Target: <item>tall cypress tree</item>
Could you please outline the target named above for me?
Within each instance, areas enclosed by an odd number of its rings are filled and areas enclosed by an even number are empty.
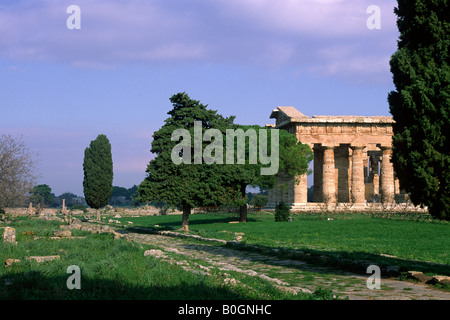
[[[87,204],[92,208],[97,209],[97,220],[100,220],[100,211],[99,209],[107,205],[112,193],[113,185],[113,166],[111,149],[111,145],[106,135],[100,134],[95,140],[91,141],[89,147],[85,149],[83,167],[84,172],[83,189]]]
[[[398,17],[397,24],[400,34],[397,51],[391,58],[390,65],[396,90],[389,93],[388,99],[391,113],[395,121],[393,143],[394,152],[392,157],[393,165],[400,182],[401,188],[409,192],[414,204],[428,206],[430,214],[441,219],[448,219],[450,214],[450,155],[449,151],[450,123],[450,82],[449,59],[450,31],[449,14],[450,0],[398,0],[398,6],[394,11]]]

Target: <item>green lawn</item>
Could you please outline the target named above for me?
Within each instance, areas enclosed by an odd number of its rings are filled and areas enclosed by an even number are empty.
[[[233,274],[244,286],[230,288],[224,285],[223,276],[219,274],[209,276],[197,274],[184,270],[176,264],[171,264],[143,254],[151,245],[133,244],[122,239],[114,240],[111,234],[91,234],[85,231],[73,230],[72,236],[84,236],[86,239],[66,240],[50,240],[53,231],[59,228],[60,222],[55,222],[21,218],[12,222],[10,226],[16,228],[18,245],[11,245],[0,241],[0,259],[2,263],[10,258],[23,260],[8,267],[0,267],[0,299],[162,299],[166,300],[181,299],[311,299],[324,298],[320,294],[292,296],[276,290],[267,282]],[[346,269],[339,263],[343,259],[372,261],[380,266],[393,265],[400,266],[402,271],[416,270],[434,274],[449,275],[450,225],[433,223],[370,218],[365,215],[338,216],[333,220],[322,219],[320,215],[295,215],[292,222],[274,222],[273,214],[250,214],[247,223],[229,223],[237,221],[237,217],[224,214],[195,214],[190,217],[190,233],[208,237],[233,240],[236,233],[244,233],[242,243],[257,246],[257,250],[262,250],[275,254],[273,249],[278,249],[278,255],[288,255],[292,258],[305,259],[305,254],[296,255],[298,250],[308,254],[311,263],[321,263],[316,257],[329,257],[328,265]],[[182,216],[176,215],[131,218],[127,217],[119,218],[123,224],[129,225],[127,221],[132,221],[133,225],[159,230],[180,228]],[[79,265],[82,275],[82,290],[67,290],[66,283],[69,276],[66,268],[71,265]],[[41,263],[26,260],[26,256],[61,255],[59,260]],[[236,246],[242,250],[255,250],[244,246]],[[396,257],[386,257],[379,254],[387,254]],[[410,259],[433,262],[415,262]],[[34,236],[44,237],[33,241]],[[4,232],[0,228],[0,238]]]
[[[264,300],[283,299],[318,299],[322,296],[310,294],[301,294],[295,296],[281,292],[263,279],[247,279],[235,277],[246,285],[232,287],[225,285],[221,274],[211,276],[196,274],[185,270],[176,264],[171,264],[150,256],[144,256],[144,251],[153,247],[149,245],[136,244],[122,239],[113,239],[112,234],[92,234],[86,231],[72,230],[72,235],[86,237],[82,239],[74,239],[52,240],[48,238],[55,230],[59,229],[60,222],[20,219],[8,225],[16,229],[16,238],[18,243],[14,245],[0,241],[0,260],[2,264],[9,258],[22,260],[7,267],[0,266],[0,299],[109,299],[190,300],[212,299],[219,300],[260,299]],[[68,290],[66,283],[71,274],[67,273],[67,268],[73,264],[81,268],[81,289]],[[60,259],[41,263],[27,260],[27,256],[45,256],[48,255],[60,255]],[[44,237],[36,241],[33,236]],[[0,229],[0,238],[4,230]]]
[[[403,261],[382,256],[380,254],[390,255],[402,259],[426,261],[441,264],[450,264],[450,225],[424,222],[377,218],[371,218],[366,215],[356,214],[343,216],[339,216],[332,220],[323,219],[317,215],[293,215],[293,222],[275,222],[273,215],[261,213],[260,215],[250,214],[248,223],[228,223],[237,219],[227,214],[195,214],[190,217],[190,228],[192,233],[203,236],[230,240],[234,239],[235,233],[244,233],[242,243],[271,248],[286,249],[299,249],[318,254],[326,254],[340,258],[376,260],[388,264],[404,265]],[[156,217],[122,218],[122,221],[133,221],[133,226],[151,227],[156,229],[165,228],[179,228],[181,224],[181,216],[154,216]],[[441,273],[450,274],[450,267],[438,268]]]

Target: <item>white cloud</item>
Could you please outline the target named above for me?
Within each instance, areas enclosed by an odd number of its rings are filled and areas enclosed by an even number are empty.
[[[0,12],[0,55],[11,59],[39,61],[46,60],[68,62],[75,62],[79,65],[99,64],[138,60],[145,60],[149,61],[162,60],[190,59],[196,58],[201,50],[193,50],[188,35],[195,23],[181,13],[175,11],[167,12],[150,1],[78,1],[78,5],[81,9],[81,30],[69,30],[66,26],[66,19],[70,16],[66,12],[67,2],[40,1],[38,6],[28,7],[23,5],[19,5]]]
[[[66,29],[67,7],[72,1],[41,0],[32,3],[19,1],[17,5],[3,7],[0,11],[0,57],[18,61],[47,61],[64,63],[77,67],[106,69],[133,63],[158,64],[164,63],[175,64],[190,62],[255,64],[270,69],[286,66],[291,67],[293,71],[304,70],[334,75],[344,71],[365,74],[364,61],[371,60],[382,61],[388,54],[386,44],[396,37],[395,18],[393,14],[394,0],[377,0],[382,10],[382,29],[370,33],[366,27],[367,7],[375,1],[369,0],[217,0],[213,2],[205,0],[175,1],[78,0],[77,4],[81,9],[81,30],[70,30]],[[369,37],[381,45],[371,44],[369,53],[360,45],[347,52],[333,51],[343,43],[358,43]],[[377,67],[372,72],[381,72]]]
[[[222,0],[221,5],[225,7],[227,15],[238,15],[265,30],[284,32],[300,35],[319,37],[352,36],[365,33],[367,17],[366,8],[374,1],[334,0],[279,0],[275,1],[271,0]]]

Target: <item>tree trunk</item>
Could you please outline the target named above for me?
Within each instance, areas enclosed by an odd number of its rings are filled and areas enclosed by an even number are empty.
[[[189,231],[189,216],[191,212],[191,207],[187,202],[183,201],[182,204],[183,211],[182,218],[182,224],[180,230],[185,231]]]
[[[100,221],[101,221],[100,209],[97,209],[97,220]]]
[[[244,203],[244,204],[240,206],[239,211],[240,218],[240,222],[247,222],[247,211],[248,213],[247,207],[247,203]],[[245,199],[246,195],[245,189],[246,191],[246,185],[245,185],[241,187],[241,191],[242,199]]]

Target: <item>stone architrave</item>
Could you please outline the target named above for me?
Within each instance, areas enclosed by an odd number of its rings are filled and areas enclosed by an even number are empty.
[[[365,191],[364,176],[363,155],[363,151],[364,147],[351,146],[352,151],[352,166],[351,189],[351,195],[352,203],[365,203]]]

